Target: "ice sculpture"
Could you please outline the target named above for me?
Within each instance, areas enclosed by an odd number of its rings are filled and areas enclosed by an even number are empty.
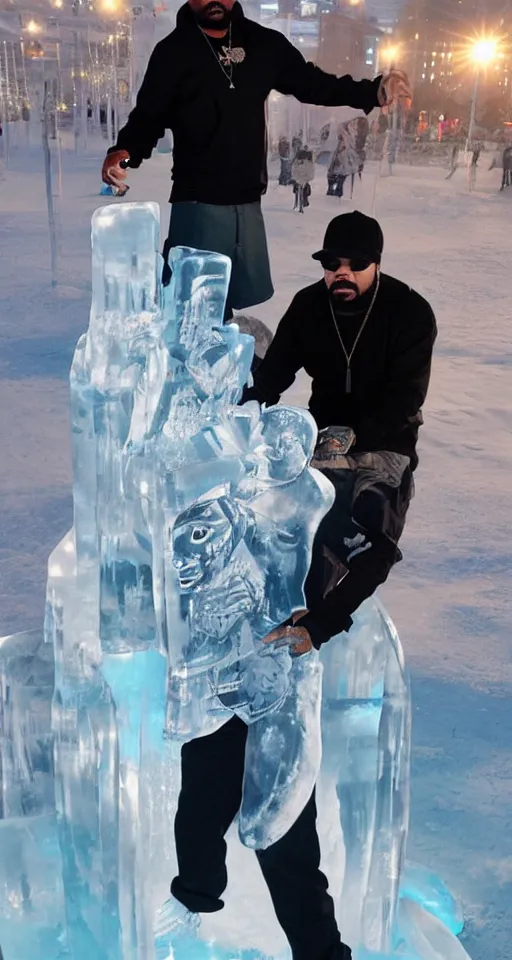
[[[267,633],[304,605],[303,587],[316,528],[333,501],[332,485],[309,465],[316,438],[315,424],[305,411],[237,404],[250,371],[253,339],[222,323],[230,265],[224,256],[179,248],[173,252],[171,287],[160,288],[159,215],[154,204],[127,204],[99,209],[93,220],[93,296],[89,329],[78,343],[70,376],[74,487],[74,527],[50,555],[44,635],[39,630],[0,640],[0,766],[1,784],[0,945],[7,960],[154,960],[154,917],[176,869],[172,825],[180,785],[179,746],[186,739],[211,732],[235,713],[249,725],[244,790],[237,831],[246,848],[264,847],[286,833],[318,782],[319,825],[323,854],[343,934],[361,957],[458,960],[466,954],[454,935],[461,929],[456,905],[434,875],[404,867],[409,791],[410,697],[397,633],[376,601],[367,602],[357,613],[351,632],[300,658],[262,643]],[[245,884],[230,888],[226,912],[203,921],[194,940],[172,948],[175,960],[275,957],[279,942],[268,897],[260,902],[254,863],[243,862]],[[229,841],[235,869],[244,848],[234,835]]]

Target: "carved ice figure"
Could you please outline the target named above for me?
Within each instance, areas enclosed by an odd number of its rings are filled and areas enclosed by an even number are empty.
[[[49,557],[44,637],[37,631],[0,639],[0,837],[0,947],[8,960],[154,960],[154,916],[175,870],[173,822],[180,782],[180,743],[212,731],[235,713],[249,725],[239,834],[246,847],[261,848],[281,837],[301,812],[317,779],[322,851],[344,938],[353,944],[358,960],[398,957],[407,960],[460,960],[466,954],[454,936],[462,922],[455,903],[436,877],[418,869],[402,871],[408,822],[410,697],[398,636],[376,600],[359,609],[349,634],[332,639],[322,652],[296,657],[261,642],[267,633],[304,605],[303,587],[317,525],[332,503],[332,485],[309,465],[316,438],[315,424],[305,411],[237,404],[250,370],[253,339],[222,323],[230,265],[224,256],[181,248],[173,251],[171,286],[160,288],[159,219],[155,204],[125,204],[100,209],[93,218],[93,296],[89,329],[77,345],[71,373],[74,526]],[[253,960],[276,955],[271,908],[250,890],[250,910],[236,883],[230,894],[243,927],[200,927],[198,936],[172,945],[175,960]],[[236,857],[244,847],[231,838]]]

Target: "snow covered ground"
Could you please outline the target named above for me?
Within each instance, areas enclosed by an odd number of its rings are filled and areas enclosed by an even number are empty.
[[[422,432],[416,496],[403,542],[405,557],[382,593],[400,632],[413,680],[415,712],[410,857],[436,869],[463,900],[468,920],[464,943],[473,960],[510,960],[512,883],[512,641],[511,562],[512,374],[510,247],[512,192],[498,193],[500,171],[480,172],[475,192],[468,195],[462,170],[447,182],[441,169],[398,167],[394,178],[380,178],[375,200],[386,238],[384,269],[410,283],[431,300],[438,315],[439,333],[432,384]],[[74,344],[87,322],[90,293],[90,216],[99,203],[101,142],[84,157],[63,154],[63,196],[60,203],[60,283],[51,289],[44,184],[40,156],[14,150],[9,170],[0,169],[0,635],[35,626],[42,620],[46,556],[71,523],[67,377]],[[319,167],[310,209],[302,217],[291,212],[291,192],[272,183],[264,203],[276,290],[275,299],[253,311],[274,327],[295,291],[319,276],[309,253],[320,246],[325,225],[332,215],[351,208],[350,202],[324,197],[324,169]],[[130,200],[159,200],[166,230],[170,157],[160,154],[131,175]],[[308,399],[305,377],[290,390],[290,399],[303,404]],[[357,203],[369,213],[374,199],[371,185],[364,186]]]

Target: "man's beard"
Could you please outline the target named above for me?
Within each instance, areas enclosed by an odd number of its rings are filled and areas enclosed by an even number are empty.
[[[348,280],[338,280],[333,282],[329,289],[330,296],[334,305],[350,302],[354,302],[360,295],[360,290],[356,283]]]
[[[223,30],[228,28],[232,19],[232,10],[228,10],[219,0],[212,0],[198,13],[196,13],[196,19],[200,27],[204,29]]]
[[[374,295],[376,286],[378,279],[378,273],[376,270],[373,282],[363,293],[354,281],[344,280],[336,280],[329,289],[329,296],[333,311],[338,316],[354,316],[363,313],[369,306]]]

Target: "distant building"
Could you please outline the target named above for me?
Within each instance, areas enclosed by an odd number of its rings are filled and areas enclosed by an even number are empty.
[[[383,32],[390,33],[394,31],[398,22],[401,10],[404,4],[404,0],[365,0],[365,11],[367,20],[376,24]]]
[[[304,55],[306,59],[313,61],[329,72],[338,74],[352,73],[356,76],[373,77],[377,71],[379,39],[382,33],[375,21],[368,22],[365,0],[262,0],[260,7],[261,22],[284,33]],[[393,6],[393,0],[389,0],[388,7]]]
[[[341,11],[321,14],[317,61],[318,65],[327,71],[338,75],[349,74],[359,77],[373,77],[377,70],[378,46],[380,33],[374,24],[370,24],[365,19],[351,18]]]

